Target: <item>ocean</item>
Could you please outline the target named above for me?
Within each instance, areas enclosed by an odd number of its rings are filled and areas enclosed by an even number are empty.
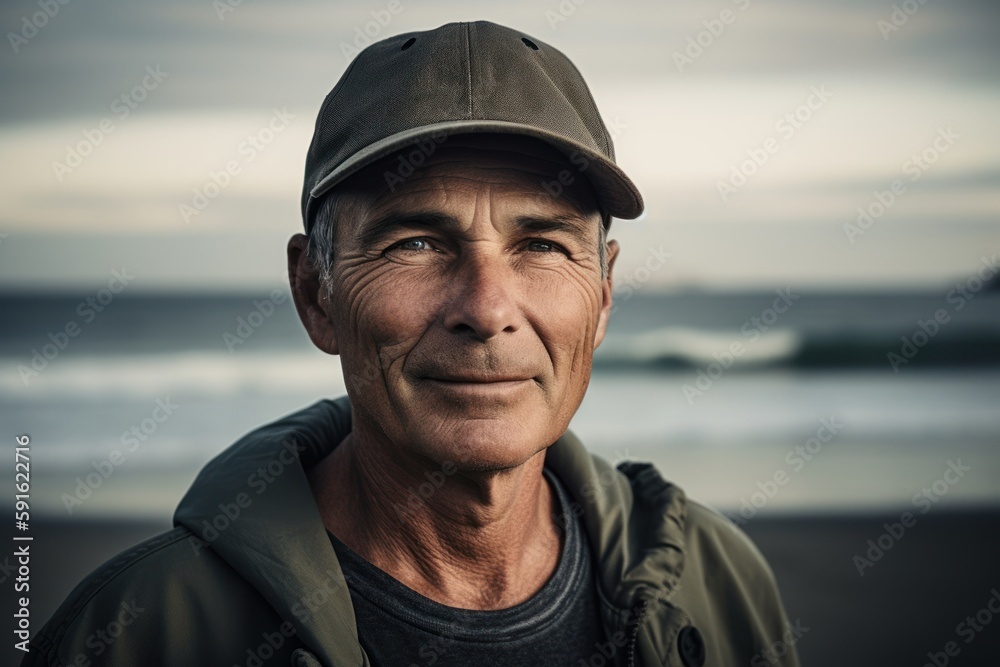
[[[649,460],[689,494],[735,516],[822,511],[880,512],[911,507],[957,460],[966,472],[933,501],[950,506],[996,506],[1000,501],[1000,291],[977,292],[893,293],[711,293],[637,294],[618,299],[606,343],[598,350],[590,389],[571,426],[591,450],[612,460]],[[311,347],[286,293],[280,289],[249,295],[19,294],[0,297],[5,318],[0,337],[0,421],[8,439],[26,432],[31,438],[33,511],[56,516],[167,516],[203,464],[247,431],[321,398],[345,394],[339,360]]]

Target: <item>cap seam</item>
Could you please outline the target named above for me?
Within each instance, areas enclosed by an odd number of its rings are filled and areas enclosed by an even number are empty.
[[[644,208],[639,190],[616,162],[612,129],[601,115],[591,89],[575,63],[559,50],[541,41],[541,50],[519,31],[486,21],[459,21],[431,31],[409,34],[428,37],[426,48],[413,50],[407,59],[395,60],[400,44],[410,35],[403,35],[371,45],[353,59],[329,95],[323,100],[306,160],[303,206],[305,229],[311,229],[321,195],[388,149],[393,137],[421,137],[415,126],[436,127],[429,138],[439,139],[438,132],[463,133],[472,129],[451,129],[452,123],[482,126],[482,132],[523,134],[547,141],[572,157],[573,150],[581,149],[602,165],[591,180],[600,185],[601,198],[616,217],[633,218]],[[405,72],[426,77],[435,84],[432,90],[422,90],[418,99],[427,99],[427,106],[396,111],[385,101],[406,90]],[[368,71],[376,72],[395,66],[399,80],[391,88],[368,92]],[[465,116],[458,108],[462,73],[453,68],[461,63],[463,45],[452,42],[453,37],[465,38],[466,92]],[[473,72],[472,42],[478,39],[486,59],[480,72]],[[383,102],[368,115],[356,113],[372,101]],[[348,98],[354,91],[361,101],[355,106]],[[483,105],[476,105],[476,95],[483,95]],[[535,51],[528,51],[518,42],[518,38]]]
[[[467,115],[467,119],[473,119],[473,103],[472,76],[470,24],[466,23],[465,26],[466,53],[467,57],[467,92],[468,98]]]

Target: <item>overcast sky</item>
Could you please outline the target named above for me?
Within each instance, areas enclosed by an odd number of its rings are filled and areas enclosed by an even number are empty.
[[[353,40],[366,29],[380,38],[460,20],[487,19],[509,25],[565,51],[586,77],[608,125],[616,128],[619,162],[638,184],[647,200],[647,215],[638,222],[616,221],[612,232],[624,245],[618,275],[628,275],[661,246],[672,259],[649,279],[648,288],[934,288],[959,279],[1000,249],[1000,7],[994,2],[727,0],[671,4],[593,0],[489,3],[401,0],[391,15],[388,0],[345,3],[232,0],[68,2],[49,18],[35,2],[16,0],[0,8],[0,85],[0,288],[92,289],[123,267],[136,275],[133,290],[262,289],[284,284],[284,240],[298,229],[302,164],[319,104],[347,66]],[[179,209],[233,160],[240,170],[201,213],[186,220]],[[900,180],[893,203],[865,229],[855,228],[858,206],[879,212],[878,193]],[[742,181],[732,170],[763,150],[767,159]],[[283,128],[258,149],[243,142],[269,126]],[[67,153],[82,144],[89,154],[77,160]]]

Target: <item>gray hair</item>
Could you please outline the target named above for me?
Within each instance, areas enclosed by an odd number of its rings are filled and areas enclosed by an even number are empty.
[[[308,235],[306,251],[306,257],[312,268],[318,271],[321,288],[326,296],[330,294],[332,279],[332,270],[334,255],[334,241],[335,229],[334,224],[339,212],[339,198],[334,194],[329,194],[321,202]]]
[[[306,257],[314,269],[318,270],[320,282],[326,295],[330,292],[332,280],[332,270],[334,258],[334,247],[335,225],[340,207],[340,199],[333,193],[326,196],[320,204],[308,236]],[[602,280],[608,276],[607,237],[612,217],[601,213],[602,223],[599,227],[598,248]]]

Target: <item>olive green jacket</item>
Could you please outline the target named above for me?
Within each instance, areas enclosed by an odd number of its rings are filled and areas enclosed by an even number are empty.
[[[170,667],[211,667],[280,665],[353,667],[370,664],[359,642],[350,594],[306,480],[305,470],[330,452],[351,429],[349,403],[346,398],[321,402],[251,433],[207,464],[174,514],[175,528],[112,559],[80,583],[32,642],[23,666],[81,665],[162,665]],[[593,664],[746,666],[797,665],[793,644],[801,632],[787,622],[771,571],[751,542],[722,515],[691,501],[647,464],[622,464],[617,469],[589,454],[570,432],[547,451],[545,464],[561,479],[573,500],[572,511],[582,519],[596,565],[601,614],[607,637],[595,640]],[[428,646],[423,664],[447,664],[447,656]]]

